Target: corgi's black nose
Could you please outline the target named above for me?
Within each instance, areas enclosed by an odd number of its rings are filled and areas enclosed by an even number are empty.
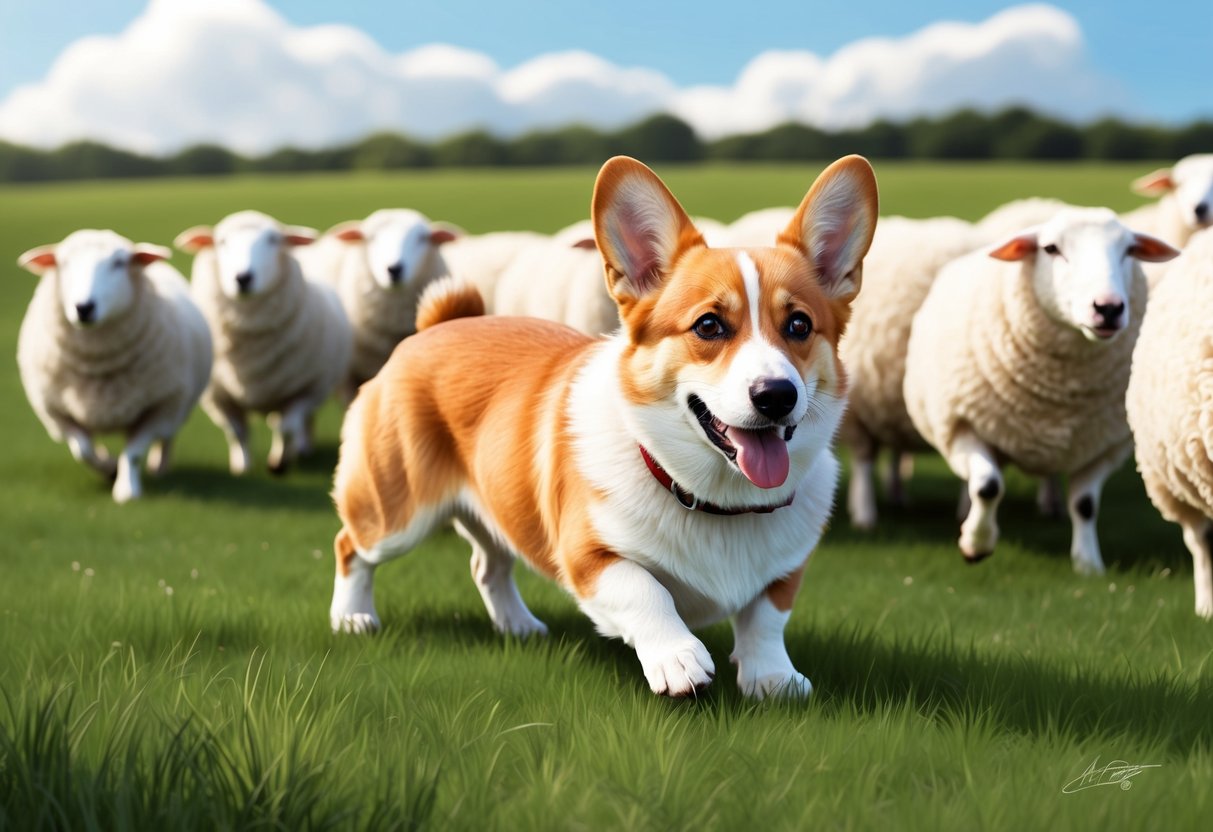
[[[88,301],[88,302],[76,304],[76,308],[78,319],[81,323],[88,323],[92,322],[95,316],[96,306],[94,301]]]
[[[787,415],[796,407],[798,395],[796,386],[789,379],[760,379],[751,385],[749,389],[750,398],[758,412],[772,420],[779,420]]]

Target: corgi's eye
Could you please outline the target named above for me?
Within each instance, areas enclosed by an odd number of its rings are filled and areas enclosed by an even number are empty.
[[[696,335],[702,339],[707,340],[713,340],[721,338],[727,335],[727,329],[724,324],[718,316],[712,313],[708,313],[700,317],[693,326],[693,330]]]
[[[803,312],[795,312],[788,320],[785,326],[785,332],[788,337],[794,340],[806,340],[812,332],[812,323],[809,317]]]
[[[1055,256],[1060,254],[1060,250],[1056,244],[1048,244],[1043,247],[1044,251],[1049,254]]]

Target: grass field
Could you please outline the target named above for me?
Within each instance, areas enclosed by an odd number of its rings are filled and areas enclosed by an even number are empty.
[[[221,434],[197,413],[180,438],[174,469],[136,504],[116,507],[103,484],[48,439],[25,402],[13,361],[17,329],[35,280],[12,265],[19,252],[80,227],[112,227],[136,239],[166,243],[183,228],[250,206],[320,228],[390,205],[411,205],[475,231],[515,227],[552,231],[587,212],[592,170],[522,170],[104,183],[0,189],[0,352],[11,357],[0,369],[0,518],[0,828],[169,828],[784,829],[1204,829],[1213,813],[1213,630],[1192,615],[1191,566],[1177,530],[1159,519],[1130,469],[1109,484],[1100,523],[1108,576],[1083,580],[1070,571],[1068,523],[1036,518],[1029,481],[1012,475],[999,554],[977,567],[965,567],[954,545],[956,484],[937,461],[923,456],[911,486],[912,510],[886,514],[877,534],[858,536],[840,516],[813,559],[788,632],[789,652],[817,689],[809,704],[742,701],[726,659],[732,641],[726,624],[701,633],[722,672],[703,699],[673,703],[650,695],[632,651],[601,639],[562,591],[520,569],[521,593],[553,632],[547,641],[514,642],[496,637],[469,578],[462,541],[445,534],[379,573],[378,604],[387,629],[376,638],[333,638],[327,620],[336,519],[326,494],[336,453],[337,412],[325,411],[317,456],[280,481],[265,474],[266,434],[256,434],[257,469],[242,481],[227,476]],[[1010,198],[1037,193],[1124,209],[1136,203],[1125,183],[1151,166],[877,165],[885,213],[974,217]],[[659,169],[690,212],[730,220],[751,208],[798,202],[818,169],[813,167]],[[1127,790],[1106,786],[1064,795],[1062,790],[1094,761],[1146,765]]]

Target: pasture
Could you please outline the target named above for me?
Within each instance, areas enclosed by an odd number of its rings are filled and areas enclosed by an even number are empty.
[[[182,229],[250,206],[321,229],[385,206],[406,205],[477,232],[510,227],[552,231],[587,213],[593,169],[544,169],[107,182],[0,188],[0,398],[0,568],[0,828],[126,828],[853,829],[1205,828],[1213,808],[1213,630],[1192,615],[1191,564],[1178,530],[1158,518],[1130,465],[1108,484],[1099,525],[1109,575],[1088,580],[1070,572],[1068,521],[1037,518],[1031,481],[1012,474],[998,554],[978,566],[966,566],[955,547],[957,483],[937,459],[919,457],[908,511],[887,510],[873,535],[853,533],[841,510],[811,563],[786,637],[794,662],[816,685],[809,704],[746,702],[735,688],[727,624],[702,634],[719,668],[714,686],[697,701],[667,701],[650,695],[632,650],[600,638],[561,590],[519,568],[522,595],[553,632],[546,641],[507,641],[495,635],[468,574],[465,544],[448,532],[379,572],[376,597],[386,630],[374,638],[333,637],[327,624],[336,518],[327,496],[340,416],[330,404],[319,424],[319,452],[283,479],[266,474],[267,433],[254,434],[254,472],[242,480],[229,477],[221,433],[198,411],[178,440],[174,467],[162,480],[147,479],[144,501],[115,507],[105,484],[50,441],[25,402],[14,363],[17,329],[36,280],[13,265],[18,253],[82,227],[111,227],[136,240],[167,243]],[[1138,203],[1126,183],[1153,166],[876,164],[884,213],[976,217],[1012,197],[1036,194],[1125,209]],[[728,221],[753,208],[798,202],[821,166],[657,168],[688,211]],[[1063,793],[1095,760],[1149,766],[1127,782]]]

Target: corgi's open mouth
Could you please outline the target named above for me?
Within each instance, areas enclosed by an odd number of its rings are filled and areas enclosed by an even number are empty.
[[[735,464],[742,474],[753,483],[762,488],[776,488],[786,481],[790,467],[790,461],[787,444],[794,434],[796,426],[773,425],[763,429],[746,429],[726,424],[713,414],[699,397],[693,394],[688,397],[688,406],[701,426],[710,442]]]

